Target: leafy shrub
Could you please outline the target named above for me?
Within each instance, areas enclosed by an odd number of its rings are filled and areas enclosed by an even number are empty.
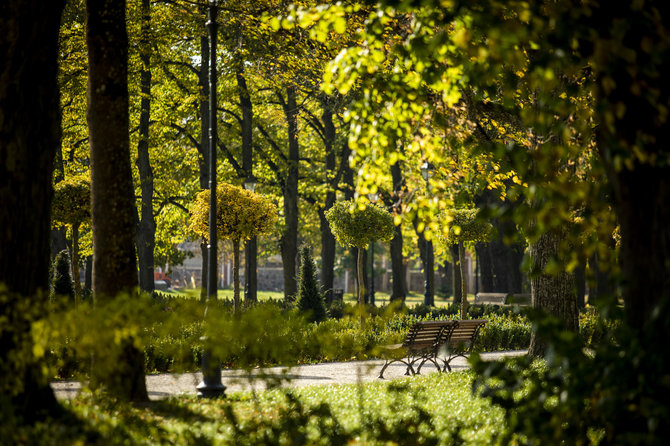
[[[345,314],[346,306],[343,300],[333,300],[328,307],[328,314],[330,318],[339,319],[343,318]]]
[[[354,305],[334,304],[330,309],[339,313],[340,319],[329,318],[318,324],[299,322],[295,308],[283,300],[255,304],[244,302],[241,318],[235,322],[232,299],[210,302],[208,311],[215,315],[214,333],[208,334],[224,366],[232,368],[327,361],[342,361],[375,357],[375,347],[400,342],[415,321],[457,318],[457,306],[438,308],[421,306],[399,309],[388,306],[372,307],[362,326]],[[153,299],[144,302],[150,307],[137,313],[145,313],[150,319],[141,325],[146,369],[150,371],[167,372],[198,370],[204,345],[201,339],[206,333],[203,321],[204,306],[195,300],[186,299],[173,294],[156,292]],[[477,316],[490,320],[480,331],[475,348],[482,351],[514,350],[528,348],[531,324],[525,315],[505,307],[485,306],[472,306]],[[61,335],[52,338],[48,345],[52,365],[59,370],[60,377],[86,371],[89,362],[82,352],[77,353],[73,346],[80,335],[92,336],[86,333],[65,332],[60,327]],[[610,326],[598,320],[595,313],[586,313],[581,315],[583,339],[604,339]],[[53,324],[62,327],[78,325],[74,316],[68,316]],[[91,317],[84,313],[88,307],[84,306],[80,317]],[[83,326],[92,326],[89,321]]]
[[[668,314],[666,309],[653,313],[651,320],[643,330],[635,332],[622,323],[615,321],[598,321],[596,314],[588,313],[581,318],[586,321],[586,332],[579,334],[562,331],[561,322],[548,316],[530,315],[538,330],[538,335],[548,342],[548,353],[544,361],[533,362],[533,358],[522,357],[494,363],[485,363],[475,359],[473,367],[477,375],[474,386],[483,395],[505,411],[506,429],[497,440],[498,444],[506,444],[515,440],[524,444],[603,444],[626,445],[632,444],[663,445],[670,436],[670,427],[666,420],[670,417],[668,375],[668,356],[657,350],[656,333],[667,333],[670,329],[670,322],[661,315]],[[588,352],[583,348],[585,334],[593,342]]]
[[[324,297],[319,288],[318,280],[316,274],[316,268],[308,246],[303,246],[300,250],[301,265],[298,280],[297,306],[300,312],[306,316],[311,322],[322,322],[327,316],[326,311]]]
[[[52,295],[51,296],[52,301],[58,298],[67,298],[70,300],[74,300],[74,287],[70,271],[70,257],[67,250],[62,250],[55,257],[52,271],[51,286]]]

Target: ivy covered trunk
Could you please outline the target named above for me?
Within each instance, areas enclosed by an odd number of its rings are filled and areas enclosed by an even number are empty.
[[[568,331],[578,331],[578,314],[576,300],[576,287],[574,275],[566,272],[562,268],[555,274],[546,273],[545,269],[551,260],[556,258],[559,252],[559,244],[563,238],[564,234],[548,232],[539,237],[537,241],[530,245],[531,269],[531,303],[534,308],[542,309],[549,314],[560,319]],[[546,344],[539,338],[534,330],[531,335],[529,354],[533,356],[543,356],[546,350]]]
[[[96,300],[116,298],[122,292],[132,293],[138,284],[134,234],[134,220],[135,206],[130,157],[128,95],[128,45],[125,2],[121,0],[109,0],[101,1],[87,0],[87,44],[89,57],[88,66],[88,119],[91,160],[91,187],[94,266],[93,291]],[[112,369],[93,366],[91,377],[91,386],[104,385],[111,394],[123,400],[148,401],[144,372],[143,355],[131,338],[123,341],[116,351],[109,350],[106,354],[116,356],[117,367]]]
[[[23,422],[32,422],[57,413],[59,405],[42,371],[42,364],[33,356],[31,326],[31,317],[42,317],[48,288],[50,224],[53,160],[60,142],[59,92],[57,82],[58,34],[64,1],[4,0],[0,9],[0,114],[0,198],[4,210],[0,214],[0,298],[4,316],[8,318],[0,326],[0,403],[4,414],[23,418]],[[13,439],[3,438],[9,444]]]

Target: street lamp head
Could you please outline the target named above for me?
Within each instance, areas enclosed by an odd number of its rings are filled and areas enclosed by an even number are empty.
[[[422,164],[421,169],[421,174],[424,180],[427,181],[432,177],[434,168],[433,167],[428,161],[426,161]]]
[[[257,184],[257,179],[252,175],[254,174],[249,174],[245,179],[243,185],[244,185],[244,189],[254,192]]]
[[[368,196],[370,202],[374,204],[377,202],[379,196],[378,193],[369,193]]]

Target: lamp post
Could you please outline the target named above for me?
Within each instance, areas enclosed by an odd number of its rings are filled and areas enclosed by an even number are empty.
[[[433,279],[434,260],[433,257],[433,247],[432,240],[426,240],[425,245],[425,257],[424,261],[425,277],[425,284],[424,305],[429,306],[434,306]],[[433,167],[429,162],[425,161],[421,167],[421,174],[426,183],[426,189],[428,193],[430,189],[429,181],[433,174]]]
[[[216,95],[217,84],[216,59],[217,25],[216,21],[217,11],[216,0],[209,0],[207,28],[209,32],[210,48],[211,53],[209,71],[209,185],[210,191],[209,228],[207,292],[207,306],[205,310],[205,324],[208,323],[207,313],[209,304],[217,298],[217,248],[216,215],[216,190],[217,186],[216,171],[216,144],[217,136],[216,113],[217,100]],[[225,387],[221,381],[221,368],[217,360],[213,356],[205,338],[205,347],[202,357],[202,367],[203,381],[196,387],[199,397],[211,398],[225,396]]]
[[[370,288],[369,301],[374,307],[375,303],[374,264],[374,240],[370,240]],[[371,193],[367,195],[369,199],[372,204],[376,204],[378,197],[378,193]]]
[[[246,272],[245,297],[245,301],[257,301],[257,239],[255,236],[247,240],[245,244]],[[250,171],[243,183],[244,189],[254,192],[257,184],[257,180]]]

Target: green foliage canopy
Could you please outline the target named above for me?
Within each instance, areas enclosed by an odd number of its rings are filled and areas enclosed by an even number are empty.
[[[90,218],[90,181],[87,176],[79,175],[64,180],[55,185],[54,190],[54,196],[52,206],[52,220],[55,222],[77,226],[89,220]]]
[[[470,242],[481,242],[486,241],[492,228],[491,224],[478,218],[478,209],[455,209],[449,212],[451,220],[447,225],[443,227],[442,240],[447,246]]]
[[[340,244],[345,247],[355,247],[365,249],[371,241],[390,241],[394,235],[394,227],[393,218],[387,210],[372,204],[367,204],[362,208],[351,201],[341,201],[335,203],[331,209],[326,212],[326,217],[330,225],[332,233]]]
[[[222,182],[217,188],[217,233],[220,238],[236,241],[249,239],[254,236],[267,234],[271,232],[277,220],[277,208],[271,201],[259,194]],[[208,239],[209,233],[208,217],[209,213],[209,190],[204,190],[197,194],[192,210],[189,226],[190,230],[199,236]]]

